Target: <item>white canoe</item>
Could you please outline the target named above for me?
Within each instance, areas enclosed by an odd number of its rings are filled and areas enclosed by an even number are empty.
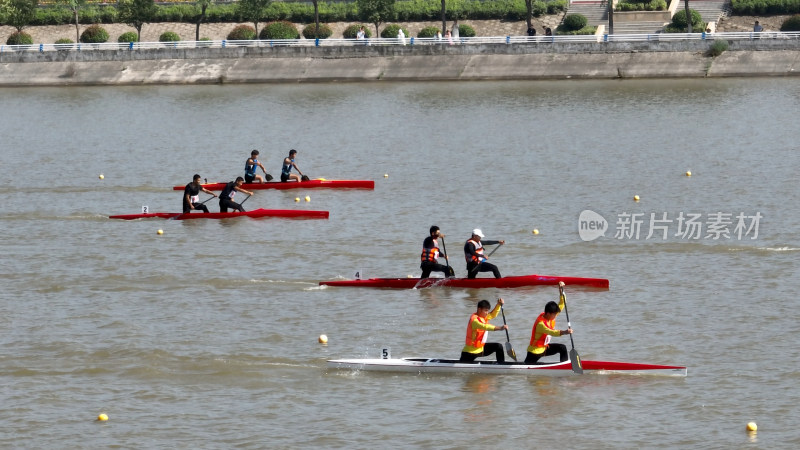
[[[555,363],[527,364],[523,362],[508,361],[502,364],[494,361],[479,361],[467,363],[449,359],[413,358],[388,359],[374,359],[349,359],[327,360],[328,368],[339,369],[417,373],[474,373],[497,374],[518,374],[544,376],[565,376],[574,374],[570,361]],[[657,375],[676,376],[687,376],[687,368],[682,366],[661,365],[619,362],[580,360],[584,373],[607,374]]]

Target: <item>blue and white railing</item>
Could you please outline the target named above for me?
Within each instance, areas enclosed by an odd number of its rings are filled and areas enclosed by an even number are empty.
[[[113,43],[85,44],[87,43],[64,44],[0,45],[0,52],[39,52],[62,51],[125,50],[133,51],[138,50],[172,48],[179,49],[245,47],[261,48],[270,47],[322,47],[391,46],[437,45],[441,46],[487,44],[535,44],[568,43],[628,42],[659,41],[668,42],[724,39],[729,41],[756,40],[800,40],[800,32],[726,32],[722,33],[667,33],[645,34],[544,36],[505,36],[460,38],[456,39],[418,38],[399,39],[395,38],[375,38],[362,40],[346,39],[300,39],[278,40],[234,40],[159,42]]]

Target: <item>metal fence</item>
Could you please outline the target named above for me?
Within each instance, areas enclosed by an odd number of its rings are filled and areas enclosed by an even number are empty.
[[[253,47],[257,48],[274,47],[342,47],[365,46],[413,46],[417,45],[432,46],[491,44],[521,45],[530,44],[581,43],[662,41],[666,42],[683,41],[712,40],[723,39],[728,41],[781,40],[800,40],[800,32],[727,32],[723,33],[677,33],[597,35],[539,36],[498,36],[494,37],[446,38],[373,38],[360,40],[350,39],[299,39],[277,40],[232,40],[120,43],[100,43],[9,45],[0,45],[0,52],[44,52],[57,51],[136,50],[171,48],[208,48]]]

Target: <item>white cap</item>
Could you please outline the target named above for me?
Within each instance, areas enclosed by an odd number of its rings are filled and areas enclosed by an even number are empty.
[[[472,231],[472,235],[475,235],[480,237],[483,238],[485,237],[481,230],[479,229],[475,229]]]

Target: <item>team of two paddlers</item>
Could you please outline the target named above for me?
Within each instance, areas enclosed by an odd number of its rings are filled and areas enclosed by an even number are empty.
[[[253,192],[243,188],[243,183],[254,184],[270,182],[273,178],[266,170],[263,165],[258,159],[259,150],[252,150],[251,154],[245,164],[244,177],[238,177],[233,181],[226,183],[219,196],[220,213],[226,213],[230,209],[241,212],[246,212],[241,204],[234,201],[236,191],[252,196]],[[194,210],[199,210],[209,214],[208,208],[204,203],[210,199],[203,202],[199,202],[199,195],[201,191],[211,195],[211,198],[217,197],[212,191],[202,185],[200,181],[202,177],[198,174],[195,174],[192,181],[185,186],[183,198],[183,213],[189,213]],[[300,171],[295,162],[297,150],[291,149],[288,157],[284,158],[281,170],[281,182],[298,181],[306,181],[310,179]],[[264,177],[256,172],[259,168],[263,171]],[[294,168],[298,173],[291,173]]]

